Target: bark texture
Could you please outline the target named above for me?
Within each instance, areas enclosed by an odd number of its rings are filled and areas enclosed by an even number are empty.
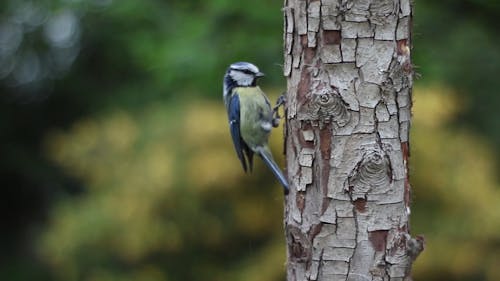
[[[290,194],[286,197],[285,224],[288,247],[287,280],[409,280],[411,265],[414,259],[423,248],[423,238],[411,238],[409,234],[410,188],[408,177],[409,133],[412,101],[411,96],[413,73],[410,58],[410,41],[412,10],[411,0],[285,0],[284,12],[285,16],[284,39],[285,58],[284,71],[288,83],[287,100],[286,150],[288,173],[291,184]]]

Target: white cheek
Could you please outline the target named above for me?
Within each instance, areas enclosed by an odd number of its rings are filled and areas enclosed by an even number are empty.
[[[238,85],[247,86],[251,85],[253,81],[253,77],[250,75],[238,71],[234,71],[232,72],[231,73],[231,77],[236,81]]]

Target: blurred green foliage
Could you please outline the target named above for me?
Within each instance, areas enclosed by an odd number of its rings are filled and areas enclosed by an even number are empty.
[[[279,186],[259,160],[254,174],[245,176],[232,149],[221,99],[221,78],[229,62],[251,60],[267,73],[262,87],[275,98],[285,87],[280,64],[282,60],[282,1],[206,1],[18,0],[0,2],[0,176],[4,193],[2,197],[2,230],[0,234],[0,280],[282,280],[284,276],[285,248],[282,225],[282,195]],[[495,0],[430,1],[422,0],[415,2],[414,61],[421,76],[414,94],[415,100],[411,165],[413,190],[412,233],[426,235],[427,247],[413,269],[416,280],[499,280],[500,222],[498,163],[500,136],[499,88],[500,44],[495,27],[500,8]],[[272,135],[272,148],[278,158],[282,149],[281,128]]]

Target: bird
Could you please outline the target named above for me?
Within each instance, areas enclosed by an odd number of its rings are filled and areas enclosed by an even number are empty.
[[[277,126],[277,120],[274,118],[272,109],[268,98],[257,84],[257,79],[265,75],[254,64],[247,62],[235,62],[228,67],[223,80],[223,99],[227,111],[230,131],[235,150],[245,172],[252,171],[253,161],[253,155],[257,154],[263,161],[282,185],[285,194],[288,194],[289,186],[286,178],[273,158],[268,142],[270,134],[272,128]]]

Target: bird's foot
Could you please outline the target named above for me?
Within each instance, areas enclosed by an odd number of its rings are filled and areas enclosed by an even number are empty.
[[[280,122],[281,117],[279,113],[279,109],[282,105],[284,108],[284,106],[286,102],[286,98],[285,96],[286,92],[283,93],[283,94],[279,96],[273,109],[273,118],[272,123],[273,127],[278,127]]]

